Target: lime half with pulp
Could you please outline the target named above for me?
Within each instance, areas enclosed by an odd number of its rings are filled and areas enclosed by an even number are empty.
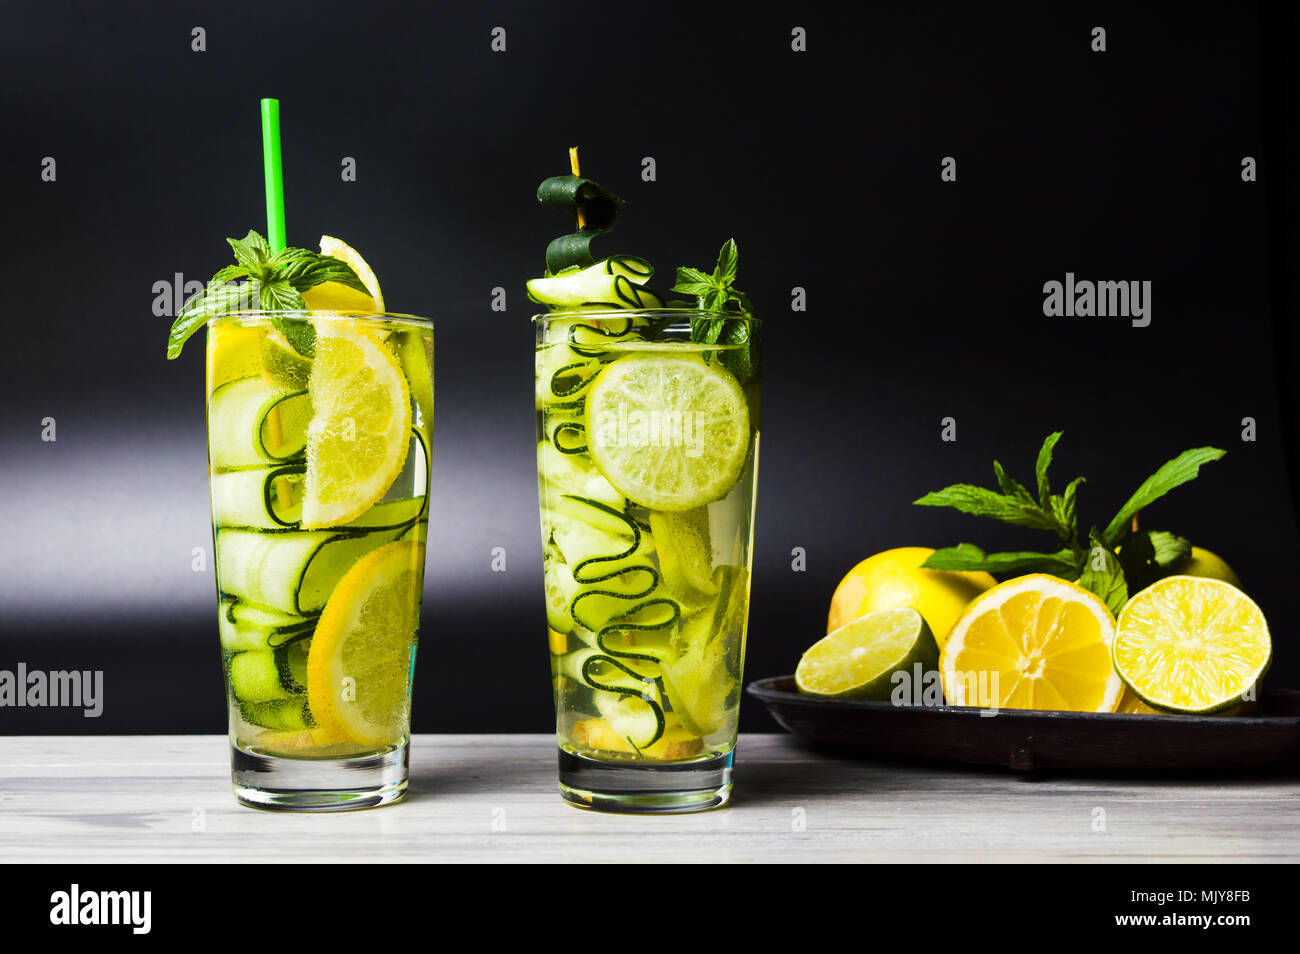
[[[604,476],[625,497],[652,510],[687,511],[723,498],[738,481],[748,453],[751,426],[745,396],[736,378],[716,362],[708,363],[695,355],[633,354],[613,361],[598,375],[586,399],[586,430],[590,455]]]
[[[796,685],[801,692],[826,697],[887,701],[893,689],[892,675],[899,671],[911,672],[916,663],[921,663],[923,672],[937,668],[939,659],[938,646],[930,629],[921,615],[912,608],[896,608],[875,611],[850,622],[822,638],[806,651],[799,662],[795,675]]]
[[[1266,672],[1272,657],[1271,636],[1263,613],[1251,599],[1230,583],[1216,579],[1174,575],[1158,581],[1135,595],[1122,609],[1112,645],[1114,667],[1125,684],[1147,705],[1166,711],[1193,714],[1217,713],[1244,702]]]

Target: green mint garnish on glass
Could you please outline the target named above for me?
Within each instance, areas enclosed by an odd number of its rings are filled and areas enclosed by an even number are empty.
[[[226,238],[234,252],[235,263],[219,270],[204,289],[186,302],[174,322],[169,335],[167,357],[171,360],[179,355],[185,342],[213,317],[243,310],[258,309],[274,312],[305,311],[302,292],[325,282],[335,282],[367,294],[367,288],[349,265],[336,258],[306,249],[289,247],[273,252],[263,235],[251,230],[243,239]],[[271,315],[271,320],[298,354],[314,357],[315,333],[310,322],[287,315]]]
[[[752,318],[752,306],[747,296],[734,286],[738,265],[738,250],[734,239],[728,239],[720,251],[717,263],[711,275],[691,267],[678,267],[676,274],[676,282],[671,291],[696,297],[699,310],[717,312],[735,317],[702,318],[691,319],[691,336],[693,341],[709,344],[729,345],[733,347],[719,352],[719,360],[744,384],[753,376],[755,363],[749,323],[743,319]]]
[[[1059,548],[1052,552],[1026,551],[987,553],[969,542],[938,550],[922,565],[928,569],[1001,573],[1048,573],[1077,583],[1100,597],[1116,615],[1130,596],[1169,573],[1192,552],[1190,541],[1167,531],[1138,530],[1134,522],[1139,512],[1176,487],[1195,479],[1202,465],[1222,458],[1226,451],[1211,447],[1189,449],[1166,463],[1141,484],[1102,531],[1092,525],[1087,535],[1087,547],[1079,543],[1079,522],[1076,509],[1078,488],[1086,479],[1074,478],[1062,494],[1052,494],[1047,473],[1061,432],[1053,432],[1044,440],[1035,464],[1036,496],[1007,474],[999,462],[993,463],[998,490],[967,484],[955,484],[915,500],[916,505],[944,507],[1022,527],[1055,534]]]

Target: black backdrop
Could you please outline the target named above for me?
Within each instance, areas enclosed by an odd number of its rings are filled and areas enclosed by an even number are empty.
[[[676,263],[708,264],[728,234],[740,243],[742,283],[767,319],[763,445],[748,677],[787,673],[822,629],[833,586],[856,561],[885,547],[974,541],[1022,549],[1048,542],[908,502],[954,480],[988,481],[994,455],[1026,481],[1039,440],[1059,428],[1058,479],[1084,473],[1083,518],[1103,523],[1148,472],[1183,448],[1214,443],[1230,453],[1147,515],[1228,558],[1271,618],[1276,641],[1275,682],[1295,684],[1300,662],[1289,622],[1297,610],[1297,540],[1284,460],[1269,306],[1266,184],[1284,171],[1261,162],[1258,182],[1242,182],[1242,157],[1261,158],[1270,121],[1261,73],[1259,13],[1249,4],[936,4],[788,5],[768,13],[756,4],[396,4],[7,4],[0,42],[5,301],[0,366],[0,667],[104,669],[105,711],[94,721],[69,710],[3,709],[0,731],[220,732],[224,725],[211,569],[192,570],[194,547],[209,549],[200,346],[170,364],[162,357],[169,318],[153,316],[154,282],[205,279],[229,258],[223,238],[264,226],[257,99],[281,98],[290,243],[311,246],[323,231],[352,241],[378,269],[390,308],[434,317],[437,353],[431,542],[414,715],[416,731],[545,731],[551,723],[536,512],[529,305],[521,288],[564,223],[532,203],[537,180],[566,170],[566,146],[581,144],[585,171],[631,201],[604,250],[645,254],[667,275]],[[1042,284],[1070,271],[1082,278],[1152,281],[1152,323],[1043,317]],[[744,729],[772,727],[755,705],[745,705]],[[509,290],[506,314],[489,309],[494,286]],[[940,181],[942,157],[957,159],[957,182]],[[941,418],[957,419],[957,442],[940,440]],[[806,288],[808,311],[791,312],[793,287]],[[342,157],[356,158],[357,181],[341,181]],[[507,572],[491,571],[492,548],[506,548]],[[792,28],[807,30],[807,52],[791,51]],[[1106,52],[1091,50],[1093,27],[1106,29]],[[645,156],[656,159],[657,181],[640,179]],[[192,28],[205,28],[206,52],[192,51]],[[506,29],[506,52],[489,48],[496,26]],[[1242,441],[1244,417],[1256,419],[1258,440]],[[56,159],[57,180],[41,181],[45,156]],[[41,440],[43,419],[55,418],[57,441]],[[792,548],[806,549],[806,571],[792,570]]]

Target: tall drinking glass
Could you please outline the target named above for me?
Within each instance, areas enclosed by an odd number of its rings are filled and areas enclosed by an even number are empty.
[[[375,314],[249,312],[213,318],[208,324],[207,395],[209,466],[221,643],[226,681],[234,790],[241,804],[268,809],[324,811],[376,806],[401,798],[407,784],[410,701],[424,570],[432,409],[432,323],[420,318]]]
[[[748,612],[759,427],[758,321],[729,317],[725,339],[699,335],[722,316],[683,309],[556,312],[535,317],[539,481],[547,614],[556,712],[560,792],[573,805],[617,812],[656,813],[692,811],[723,805],[730,796]]]

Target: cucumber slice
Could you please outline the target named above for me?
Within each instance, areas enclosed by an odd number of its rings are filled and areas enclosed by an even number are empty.
[[[407,524],[395,529],[384,529],[364,534],[323,531],[291,531],[272,533],[226,528],[219,529],[216,536],[218,579],[223,594],[293,615],[306,616],[319,612],[342,575],[366,553],[398,538],[407,530]]]
[[[229,661],[229,676],[231,692],[240,702],[249,703],[263,702],[303,695],[307,691],[297,677],[301,675],[305,678],[305,652],[299,642],[274,650],[254,650],[233,654]],[[291,660],[300,656],[301,664],[295,665]]]
[[[246,722],[265,728],[277,730],[298,730],[312,728],[316,725],[307,706],[305,696],[257,703],[240,703],[240,714]]]
[[[693,731],[706,736],[722,727],[734,696],[738,695],[748,597],[748,574],[744,568],[731,566],[719,567],[715,575],[718,594],[713,604],[685,619],[674,640],[675,654],[663,662],[662,677],[669,705]]]
[[[300,524],[306,465],[290,464],[269,468],[247,468],[212,474],[211,491],[214,524],[218,526],[270,530],[296,529]],[[394,482],[395,487],[414,489],[417,495],[379,503],[339,530],[352,529],[374,529],[403,526],[417,519],[422,513],[427,502],[428,458],[423,437],[413,428],[410,448],[403,471]]]
[[[548,440],[541,440],[538,445],[538,473],[542,484],[544,505],[547,492],[582,494],[586,488],[588,481],[594,476],[600,476],[584,455],[567,454],[557,448]]]
[[[227,599],[221,602],[219,617],[219,627],[222,646],[230,653],[273,649],[310,635],[315,627],[315,619],[286,614],[267,608],[235,600]]]
[[[608,308],[662,308],[663,300],[643,284],[653,276],[653,269],[648,261],[632,256],[619,255],[607,258],[588,267],[564,272],[554,276],[529,280],[526,284],[529,297],[534,301],[556,308],[570,309],[586,306],[598,306]]]
[[[584,534],[588,528],[599,532],[605,536],[587,536],[592,547],[605,547],[605,554],[625,551],[634,534],[635,527],[623,512],[624,498],[614,490],[613,495],[617,503],[611,503],[575,494],[559,494],[547,501],[555,516],[557,529],[567,535]],[[597,554],[584,545],[584,555],[576,559],[575,563]],[[608,543],[607,537],[623,538],[622,545]],[[570,559],[570,549],[564,548],[566,561]],[[611,545],[616,548],[611,551],[607,548]]]
[[[287,391],[274,387],[259,376],[240,379],[221,386],[212,394],[208,409],[209,456],[212,470],[283,462],[302,455],[306,445],[307,429],[312,413],[307,391]]]
[[[624,738],[637,750],[653,745],[662,735],[665,727],[664,711],[659,704],[654,704],[638,695],[615,695],[611,693],[597,693],[595,697],[596,707],[618,735]]]
[[[564,562],[557,549],[548,545],[544,559],[544,575],[546,595],[546,615],[550,628],[561,634],[567,634],[573,631],[573,621],[570,611],[571,603],[579,588],[578,584],[574,581],[569,567]]]
[[[296,526],[300,519],[305,465],[286,465],[269,469],[257,468],[216,473],[211,476],[211,488],[213,519],[218,526],[270,529],[284,529]]]

